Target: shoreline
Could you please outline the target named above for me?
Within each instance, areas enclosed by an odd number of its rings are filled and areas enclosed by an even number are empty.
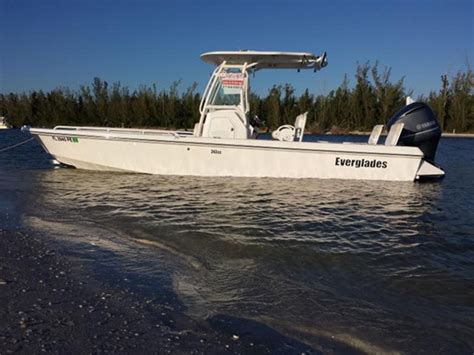
[[[446,137],[461,138],[474,138],[474,133],[442,133],[442,137]]]
[[[342,136],[346,135],[359,136],[370,136],[371,132],[355,131],[350,131],[352,132],[335,134],[327,133],[321,133],[319,134],[307,132],[306,134],[323,135],[332,135],[336,136],[338,135]],[[474,138],[474,133],[442,133],[440,138]],[[382,133],[381,136],[387,136],[387,133]]]
[[[451,133],[443,132],[441,135],[442,138],[474,138],[474,133]],[[335,135],[346,135],[365,136],[370,136],[371,132],[356,131],[352,131],[345,134],[333,134]],[[387,133],[382,133],[381,136],[387,136]],[[319,135],[329,135],[326,133],[322,133]],[[333,135],[332,134],[328,134],[331,135]]]

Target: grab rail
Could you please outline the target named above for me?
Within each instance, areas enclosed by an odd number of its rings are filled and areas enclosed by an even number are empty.
[[[192,132],[182,131],[173,131],[150,129],[139,129],[117,128],[98,127],[88,126],[55,126],[53,130],[59,130],[82,131],[91,131],[107,133],[138,134],[146,135],[149,134],[154,134],[169,135],[173,136],[177,138],[191,136],[194,134]]]

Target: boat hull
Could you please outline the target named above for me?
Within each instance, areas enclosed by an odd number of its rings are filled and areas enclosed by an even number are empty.
[[[284,142],[261,140],[233,140],[202,138],[188,136],[180,137],[176,135],[112,134],[92,132],[74,132],[51,129],[31,129],[31,133],[37,136],[44,148],[59,162],[82,169],[132,172],[167,175],[222,176],[252,177],[300,178],[346,179],[407,181],[415,180],[424,156],[417,147],[394,147],[357,144],[298,142]]]

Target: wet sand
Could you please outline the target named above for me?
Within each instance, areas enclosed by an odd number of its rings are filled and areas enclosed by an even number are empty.
[[[213,316],[204,322],[198,322],[186,316],[172,294],[156,294],[151,297],[141,294],[121,281],[99,280],[84,262],[69,255],[61,255],[59,251],[40,238],[17,231],[0,230],[0,353],[100,353],[104,352],[119,353],[291,353],[357,353],[353,349],[326,339],[313,339],[311,346],[283,335],[258,322],[222,315]]]

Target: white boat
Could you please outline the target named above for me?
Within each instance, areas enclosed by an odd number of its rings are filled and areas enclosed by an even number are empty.
[[[279,69],[286,68],[319,70],[327,65],[326,53],[320,56],[309,53],[281,52],[239,51],[234,52],[211,52],[202,54],[201,59],[216,66],[203,95],[200,105],[200,120],[195,124],[194,132],[142,129],[58,126],[53,129],[27,128],[31,133],[38,138],[45,150],[61,163],[83,169],[104,170],[171,175],[298,178],[325,178],[412,181],[425,177],[442,177],[445,173],[433,163],[434,156],[441,132],[435,116],[429,107],[421,103],[411,103],[394,116],[387,125],[390,129],[385,144],[377,144],[384,125],[375,126],[367,144],[347,143],[312,142],[303,141],[307,112],[297,116],[294,125],[283,125],[272,133],[272,140],[256,139],[256,131],[252,124],[248,99],[249,89],[249,75],[261,69]]]
[[[0,129],[7,129],[9,128],[6,123],[6,119],[2,116],[0,118]]]

